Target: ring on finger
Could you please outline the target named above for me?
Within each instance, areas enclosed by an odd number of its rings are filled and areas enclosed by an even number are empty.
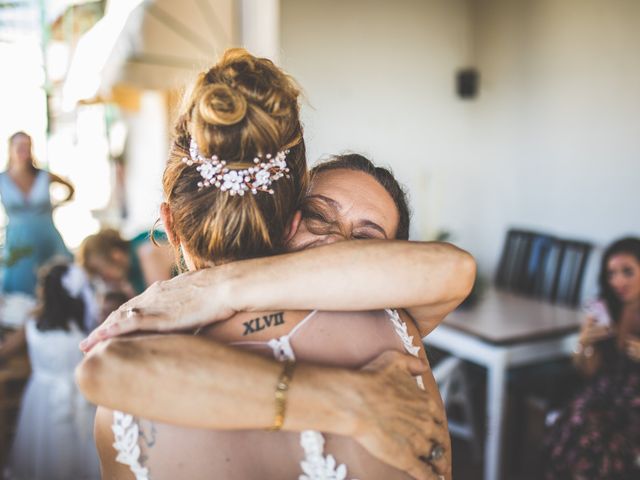
[[[428,455],[423,455],[419,457],[423,462],[430,463],[436,461],[442,458],[445,452],[443,445],[436,444],[431,450]]]
[[[140,311],[138,308],[132,307],[134,308],[130,308],[126,309],[126,318],[129,319],[133,318],[134,317],[140,313]]]

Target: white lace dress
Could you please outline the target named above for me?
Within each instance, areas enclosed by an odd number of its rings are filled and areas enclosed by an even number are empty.
[[[299,463],[299,471],[298,480],[345,480],[349,477],[347,465],[338,461],[335,456],[330,453],[325,452],[325,436],[320,432],[310,430],[302,432],[299,436],[299,444],[302,448],[303,456]],[[117,452],[117,461],[128,466],[137,480],[148,480],[152,478],[148,467],[143,464],[143,455],[140,445],[141,433],[138,420],[131,415],[121,412],[114,412],[112,428],[114,436],[114,447]],[[232,342],[233,345],[245,348],[269,349],[278,361],[296,360],[296,350],[292,344],[292,340],[300,330],[314,318],[318,312],[313,311],[293,328],[287,335],[271,339],[267,341],[241,342]],[[406,324],[400,317],[397,311],[388,309],[384,311],[388,322],[390,322],[405,351],[410,354],[417,357],[420,350],[420,345],[413,345],[413,337],[409,335]],[[420,389],[425,389],[421,376],[417,376],[416,381]]]
[[[5,477],[12,480],[95,480],[100,478],[99,464],[93,438],[93,424],[96,409],[83,398],[74,382],[74,369],[83,358],[77,344],[84,338],[84,334],[73,324],[70,331],[59,330],[39,331],[34,320],[28,320],[25,327],[32,373],[23,396],[16,433],[9,460],[9,467]]]

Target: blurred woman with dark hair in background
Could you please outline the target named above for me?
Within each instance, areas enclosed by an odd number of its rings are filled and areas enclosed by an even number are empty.
[[[92,429],[95,408],[83,398],[74,382],[74,370],[83,357],[77,349],[77,343],[83,336],[83,319],[85,307],[81,294],[84,282],[84,277],[79,267],[65,263],[56,263],[42,268],[38,291],[38,307],[33,317],[26,322],[25,332],[32,372],[23,397],[15,438],[10,458],[8,480],[59,480],[78,479],[91,480],[99,478],[99,463],[93,440]]]
[[[574,359],[575,365],[587,379],[587,385],[574,399],[552,426],[546,444],[549,462],[546,478],[555,480],[568,479],[597,479],[618,480],[640,478],[640,239],[630,237],[617,240],[607,248],[603,255],[599,277],[600,301],[591,305],[581,331]]]

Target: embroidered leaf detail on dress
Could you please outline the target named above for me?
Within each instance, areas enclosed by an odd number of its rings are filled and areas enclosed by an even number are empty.
[[[347,469],[344,464],[337,465],[335,458],[331,455],[324,456],[324,437],[320,432],[312,431],[305,431],[301,433],[301,444],[305,452],[305,459],[300,463],[304,474],[299,476],[299,480],[346,480]]]
[[[114,411],[113,418],[112,430],[114,434],[114,441],[113,446],[118,453],[116,459],[117,462],[127,465],[134,474],[137,480],[149,480],[149,471],[139,463],[141,451],[138,444],[139,432],[138,424],[134,421],[133,416],[122,412]]]

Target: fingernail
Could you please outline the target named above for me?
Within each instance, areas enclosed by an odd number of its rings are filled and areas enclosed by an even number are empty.
[[[79,344],[79,349],[84,350],[88,344],[88,339],[83,339]]]

